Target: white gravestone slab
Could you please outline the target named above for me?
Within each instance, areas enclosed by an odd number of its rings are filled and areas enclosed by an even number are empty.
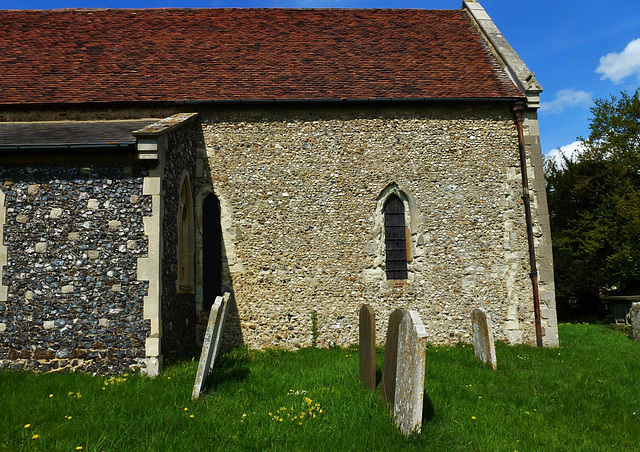
[[[632,304],[629,314],[632,328],[633,339],[636,341],[640,341],[640,302],[636,302]]]
[[[423,404],[427,333],[419,315],[416,311],[407,311],[400,324],[398,335],[398,343],[396,381],[394,404],[394,416],[396,424],[402,433],[406,436],[416,433],[420,433],[422,425]]]
[[[491,319],[482,308],[477,308],[473,310],[472,315],[473,339],[476,359],[490,365],[494,370],[497,368],[497,364]]]
[[[222,334],[226,317],[229,302],[230,294],[226,291],[223,297],[218,296],[215,301],[211,309],[206,332],[204,337],[201,355],[192,394],[192,399],[198,399],[208,377],[211,372],[220,347]]]

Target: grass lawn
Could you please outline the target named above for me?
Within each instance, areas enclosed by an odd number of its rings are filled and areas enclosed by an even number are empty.
[[[220,356],[211,387],[197,402],[190,399],[197,361],[174,363],[156,380],[134,375],[101,378],[83,374],[40,374],[0,371],[0,450],[86,451],[323,450],[544,451],[640,450],[640,344],[605,325],[565,324],[560,326],[561,348],[543,349],[497,343],[498,371],[475,362],[472,346],[428,347],[425,381],[425,416],[422,435],[406,438],[399,433],[378,394],[366,391],[358,380],[358,349],[304,349],[295,353],[271,350],[264,352],[237,349]],[[380,348],[377,358],[381,370],[384,351]]]

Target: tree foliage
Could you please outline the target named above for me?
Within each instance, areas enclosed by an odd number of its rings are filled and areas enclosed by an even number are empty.
[[[577,305],[576,315],[595,314],[600,306],[598,294],[603,290],[618,294],[640,294],[640,88],[632,95],[623,92],[619,98],[597,99],[593,105],[589,137],[581,140],[585,150],[574,159],[564,158],[560,165],[548,160],[545,164],[554,256],[557,297],[560,314],[566,316],[572,311],[568,305]]]

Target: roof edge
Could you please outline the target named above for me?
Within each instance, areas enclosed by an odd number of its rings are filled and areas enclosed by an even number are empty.
[[[530,70],[504,37],[498,28],[477,0],[463,0],[462,8],[468,12],[472,20],[494,52],[516,85],[526,95],[528,107],[538,109],[540,101],[539,96],[543,89],[536,79],[534,73]]]
[[[158,101],[112,101],[102,102],[98,101],[88,102],[29,103],[0,104],[0,109],[5,108],[15,109],[20,108],[26,109],[41,108],[94,108],[115,107],[124,108],[130,106],[188,106],[247,104],[270,104],[274,103],[285,104],[302,104],[306,103],[319,104],[334,104],[401,103],[440,102],[512,102],[522,100],[525,96],[520,97],[427,97],[405,98],[369,98],[353,99],[349,98],[303,99],[213,99]]]

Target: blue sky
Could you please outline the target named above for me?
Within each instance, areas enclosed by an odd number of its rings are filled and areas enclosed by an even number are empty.
[[[481,4],[492,18],[503,34],[537,77],[544,90],[541,96],[542,104],[539,113],[543,153],[565,146],[570,151],[578,136],[587,136],[592,99],[617,95],[624,90],[633,93],[640,85],[640,3],[636,0],[538,0],[532,1],[480,0]],[[403,8],[458,9],[462,0],[398,0],[394,2],[387,0],[188,0],[181,1],[171,0],[0,0],[0,9],[42,9],[84,7],[96,8],[115,7],[139,8],[150,7],[290,7]]]

